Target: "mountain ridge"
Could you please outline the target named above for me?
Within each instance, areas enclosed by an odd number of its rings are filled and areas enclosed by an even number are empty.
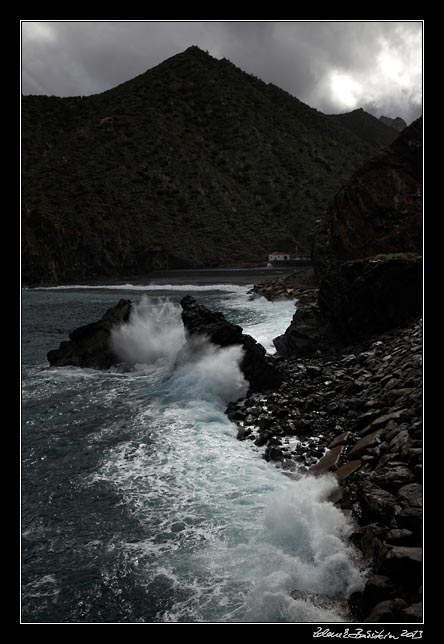
[[[359,165],[372,156],[381,143],[358,136],[352,128],[308,106],[281,89],[239,69],[227,59],[218,60],[194,46],[114,88],[86,97],[23,96],[22,125],[23,210],[22,215],[22,275],[24,283],[33,284],[146,273],[155,268],[182,268],[263,262],[274,245],[303,251],[309,248],[314,221],[322,216],[328,201]]]

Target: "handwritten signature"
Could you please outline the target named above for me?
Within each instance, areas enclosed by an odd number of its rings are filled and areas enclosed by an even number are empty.
[[[333,631],[320,627],[313,633],[313,637],[323,637],[349,639],[398,639],[402,638],[421,639],[423,635],[423,630],[413,630],[411,631],[404,629],[398,636],[383,629],[382,631],[375,630],[366,630],[359,628],[352,630],[348,628],[341,632]]]

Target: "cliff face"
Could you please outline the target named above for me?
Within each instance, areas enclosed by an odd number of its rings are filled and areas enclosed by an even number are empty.
[[[330,198],[362,162],[372,156],[381,144],[356,122],[351,128],[311,108],[280,89],[241,71],[227,60],[217,60],[193,46],[138,77],[102,94],[86,97],[63,98],[25,95],[22,106],[23,281],[28,284],[136,274],[156,269],[263,261],[274,245],[307,249],[314,220],[321,216]],[[376,118],[359,116],[383,129]]]
[[[326,343],[363,338],[373,333],[379,333],[407,322],[422,312],[422,119],[418,119],[387,148],[357,170],[351,179],[332,199],[327,209],[326,222],[318,228],[313,247],[313,263],[320,282],[317,302],[298,307],[288,331],[274,341],[278,352],[282,356],[311,354]]]
[[[326,224],[316,237],[313,250],[313,257],[316,270],[321,278],[325,277],[332,264],[344,261],[367,258],[380,254],[409,253],[422,254],[422,117],[402,132],[391,145],[356,171],[350,180],[332,199],[327,209]]]

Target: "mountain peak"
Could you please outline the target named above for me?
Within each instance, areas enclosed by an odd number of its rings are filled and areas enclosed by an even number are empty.
[[[212,57],[208,50],[204,50],[199,47],[196,45],[191,45],[184,50],[180,53],[178,54],[179,56],[184,55],[193,55],[200,58],[214,58]]]
[[[273,247],[310,248],[313,222],[323,213],[330,198],[359,165],[370,157],[379,144],[360,123],[363,114],[354,124],[336,122],[283,91],[192,45],[133,79],[103,93],[82,99],[23,97],[23,160],[26,176],[23,187],[24,242],[22,276],[31,283],[87,279],[92,275],[136,275],[161,267],[180,268],[263,262]],[[375,119],[377,128],[393,131]]]
[[[198,46],[196,45],[192,45],[185,49],[183,53],[189,52],[200,53],[208,53],[206,52]]]
[[[382,120],[375,117],[371,114],[367,112],[362,108],[358,108],[352,111],[335,115],[328,115],[330,119],[334,120],[342,126],[347,128],[368,143],[378,148],[387,146],[393,142],[397,135],[394,126],[389,125]]]
[[[381,115],[379,118],[380,121],[398,131],[399,132],[403,131],[407,126],[407,124],[400,116],[393,118]]]

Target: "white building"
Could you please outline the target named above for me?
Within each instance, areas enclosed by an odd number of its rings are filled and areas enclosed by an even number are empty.
[[[288,252],[280,251],[274,251],[273,253],[269,254],[268,259],[269,262],[278,261],[287,261],[290,259],[290,255]]]

